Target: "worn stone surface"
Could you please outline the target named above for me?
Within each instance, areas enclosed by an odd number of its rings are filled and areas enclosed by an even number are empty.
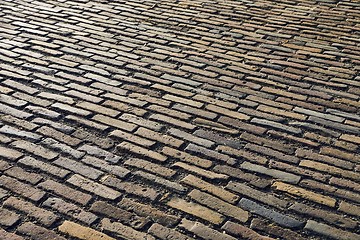
[[[359,4],[356,0],[228,1],[212,0],[115,1],[75,0],[50,1],[22,0],[12,1],[0,0],[0,216],[0,239],[215,239],[292,239],[357,239],[360,234],[360,116],[360,63]]]

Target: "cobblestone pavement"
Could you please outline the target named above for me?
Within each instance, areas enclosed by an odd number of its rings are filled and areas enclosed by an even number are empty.
[[[0,0],[0,240],[32,239],[40,240],[77,239],[91,240],[128,239],[159,239],[166,240],[201,239],[231,240],[240,239],[285,239],[289,240],[316,239],[360,240],[360,159],[359,155],[360,133],[360,2],[356,0],[211,0],[131,0],[127,1],[83,0],[40,1],[28,0]]]

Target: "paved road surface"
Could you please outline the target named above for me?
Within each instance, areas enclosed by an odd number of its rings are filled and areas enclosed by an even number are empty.
[[[359,155],[360,133],[360,2],[356,0],[262,0],[194,0],[129,1],[81,0],[36,1],[30,0],[0,0],[0,239],[10,240],[25,239],[45,240],[68,239],[102,240],[115,239],[160,239],[164,240],[203,239],[229,240],[240,239],[331,239],[360,240],[359,220],[360,214],[360,159]]]

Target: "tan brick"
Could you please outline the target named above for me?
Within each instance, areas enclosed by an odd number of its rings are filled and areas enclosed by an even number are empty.
[[[159,197],[159,195],[158,191],[153,188],[147,186],[143,184],[139,184],[131,182],[127,182],[114,177],[110,175],[108,175],[103,177],[100,181],[105,185],[118,189],[118,190],[126,192],[128,194],[134,195],[154,201]],[[155,181],[150,181],[153,182]]]
[[[212,196],[212,195],[202,192],[198,190],[193,190],[187,195],[189,196],[193,199],[201,204],[206,206],[218,212],[236,219],[242,222],[246,222],[248,220],[249,214],[248,212],[240,208],[228,203],[223,201],[218,198]]]
[[[88,203],[91,199],[92,197],[88,194],[83,193],[74,189],[52,180],[47,180],[45,181],[40,183],[38,186],[42,188],[47,190],[49,192],[59,195],[64,198],[78,203],[84,205]]]
[[[146,110],[129,105],[121,102],[108,100],[103,103],[103,105],[119,110],[121,112],[125,112],[133,114],[139,116],[144,116],[147,112]]]
[[[13,160],[13,161],[19,158],[23,155],[22,153],[13,149],[8,148],[6,147],[0,146],[0,157],[2,157],[6,159]]]
[[[100,122],[104,124],[118,128],[124,130],[132,132],[137,126],[134,124],[119,120],[119,119],[112,118],[104,115],[99,115],[95,115],[92,119],[99,122]],[[102,129],[105,130],[106,128]]]
[[[175,95],[165,94],[167,95],[163,96],[164,99],[179,103],[192,106],[194,107],[201,108],[204,104],[200,102],[195,101],[180,97],[174,96]]]
[[[156,104],[167,107],[171,104],[171,102],[163,99],[152,97],[151,96],[138,93],[134,93],[136,92],[129,94],[129,97],[144,101],[149,102],[155,104]]]
[[[14,197],[9,197],[4,203],[4,205],[8,207],[13,208],[21,212],[26,213],[26,215],[34,218],[39,222],[44,225],[48,227],[54,223],[55,221],[59,219],[60,218],[53,213],[47,210],[38,207],[33,204]]]
[[[125,165],[136,167],[153,173],[161,176],[169,178],[175,175],[176,171],[173,170],[162,166],[157,164],[152,163],[141,159],[132,158],[124,162]]]
[[[0,208],[0,214],[1,216],[0,221],[0,225],[3,226],[7,227],[11,227],[17,222],[20,220],[20,215],[19,215],[12,211],[10,211],[4,208]],[[1,237],[1,233],[0,235]]]
[[[47,229],[43,227],[41,227],[30,222],[25,222],[18,228],[18,232],[19,232],[26,235],[31,236],[32,239],[43,240],[53,239],[54,240],[65,240],[65,238],[61,236],[60,236],[53,231]]]
[[[269,237],[263,236],[259,234],[255,231],[245,226],[229,221],[228,221],[222,226],[222,230],[223,230],[230,233],[235,236],[242,238],[240,239],[259,240],[274,240],[274,239]]]
[[[23,196],[24,197],[36,202],[40,201],[44,196],[45,192],[32,186],[28,184],[23,183],[11,177],[8,177],[4,175],[3,175],[1,176],[0,177],[0,186],[1,186],[15,193]]]
[[[98,218],[95,214],[85,211],[76,205],[71,203],[69,203],[59,198],[49,198],[44,202],[43,202],[42,206],[48,207],[57,211],[63,214],[67,215],[84,223],[89,225],[93,223]]]
[[[349,202],[341,201],[339,205],[338,211],[339,210],[343,212],[347,213],[351,215],[360,217],[360,207],[356,205],[348,203]]]
[[[271,186],[276,190],[286,192],[292,195],[298,196],[311,201],[321,204],[331,207],[335,207],[336,201],[335,199],[330,197],[309,191],[299,187],[296,187],[292,185],[280,182],[276,182]]]
[[[157,131],[159,131],[165,126],[161,124],[154,121],[149,120],[144,118],[141,118],[131,114],[124,114],[119,118],[122,120],[144,127]],[[126,130],[125,128],[124,130]]]
[[[101,222],[101,227],[106,230],[114,233],[121,238],[139,240],[155,240],[155,237],[152,236],[148,234],[141,232],[138,231],[120,223],[111,221],[110,219],[104,218]],[[100,238],[105,240],[108,239],[104,237]],[[90,239],[88,240],[92,240],[92,238]]]
[[[242,120],[249,120],[250,118],[249,116],[235,111],[231,111],[225,108],[220,107],[213,105],[207,105],[206,108],[207,109],[214,112],[231,117],[233,117]]]
[[[123,198],[119,204],[118,204],[120,207],[125,209],[129,211],[132,211],[138,215],[144,217],[149,218],[153,221],[169,227],[174,225],[179,221],[179,217],[172,215],[166,213],[156,208],[152,207],[147,204],[140,203],[134,200],[127,198]]]
[[[360,173],[355,172],[351,171],[344,170],[337,167],[332,166],[327,164],[316,162],[308,160],[302,160],[299,165],[299,166],[306,167],[313,169],[331,174],[338,176],[344,177],[345,178],[349,178],[355,180],[359,180],[360,178]]]
[[[20,128],[22,128],[28,130],[33,130],[39,126],[33,122],[35,121],[29,122],[29,121],[17,118],[10,115],[3,115],[1,116],[0,117],[1,121],[7,122],[7,123],[16,125],[17,126]]]
[[[184,218],[179,225],[180,227],[185,229],[195,234],[196,238],[197,239],[201,238],[211,240],[209,239],[220,240],[236,240],[236,238],[229,235],[223,232],[220,232],[206,225],[196,221],[191,221]]]
[[[328,225],[311,220],[308,220],[306,226],[303,228],[306,230],[312,231],[325,236],[341,240],[358,240],[360,237],[360,235],[351,232],[347,232],[340,229],[335,228]]]
[[[14,233],[12,233],[8,232],[1,228],[0,229],[0,239],[13,240],[24,240],[24,238]],[[0,89],[1,91],[1,87]]]
[[[83,101],[76,104],[76,106],[89,110],[89,111],[98,113],[106,115],[113,117],[119,116],[120,112],[109,108],[104,107],[100,105],[95,104],[88,102]]]
[[[149,119],[154,120],[160,121],[161,122],[173,125],[190,130],[194,130],[196,127],[196,126],[190,123],[184,121],[178,120],[174,118],[170,117],[160,114],[152,114],[149,118]]]
[[[322,147],[320,151],[322,154],[326,154],[332,156],[340,158],[345,159],[352,162],[359,163],[360,163],[360,156],[358,155],[333,148],[329,147]]]
[[[115,240],[115,239],[105,234],[95,230],[91,228],[85,227],[76,223],[69,221],[64,221],[58,228],[60,232],[62,232],[72,237],[75,237],[84,240],[100,240],[98,239],[107,240]]]
[[[172,239],[181,240],[194,240],[194,238],[187,236],[175,230],[168,228],[165,227],[159,224],[155,223],[149,228],[148,232],[153,235],[157,237],[162,240],[168,240]]]
[[[306,96],[298,94],[291,93],[287,91],[279,89],[272,88],[268,87],[264,87],[260,90],[262,91],[275,94],[282,96],[304,101],[308,98]]]
[[[211,171],[205,170],[201,168],[195,166],[180,162],[177,162],[172,165],[174,167],[179,167],[185,170],[209,179],[215,180],[216,179],[220,179],[220,180],[229,178],[229,176],[222,174],[215,173]]]
[[[110,131],[109,136],[129,141],[142,146],[145,147],[149,148],[154,145],[155,145],[156,142],[140,137],[137,136],[120,130],[115,130],[111,132]]]
[[[208,168],[212,166],[213,165],[212,161],[198,157],[182,151],[180,151],[176,149],[164,146],[162,150],[162,153],[170,157],[178,159],[182,161],[190,163],[203,168]]]
[[[80,144],[82,141],[76,138],[70,136],[54,129],[46,126],[44,126],[40,128],[35,131],[38,132],[44,135],[55,139],[59,141],[67,144],[73,147],[74,147]]]
[[[358,149],[359,145],[360,144],[354,144],[346,141],[336,140],[335,139],[334,146],[337,147],[344,149],[348,151],[354,152]]]
[[[65,178],[70,172],[64,169],[60,168],[57,167],[51,164],[44,162],[41,161],[31,157],[26,156],[18,161],[20,163],[28,167],[45,172],[49,173],[60,178]]]
[[[57,157],[58,155],[58,153],[56,153],[48,149],[36,144],[22,140],[20,140],[11,143],[11,146],[24,150],[37,156],[44,158],[48,160],[51,160]]]
[[[166,86],[159,84],[155,84],[150,87],[154,88],[177,95],[186,97],[190,97],[194,95],[195,94],[187,91],[181,90],[171,87]]]
[[[184,183],[197,188],[205,192],[211,193],[212,194],[230,203],[234,203],[238,201],[240,197],[222,188],[207,182],[203,180],[192,175],[188,175],[181,180],[181,183]]]
[[[171,136],[157,132],[144,128],[141,127],[134,133],[141,136],[147,138],[160,142],[164,143],[164,144],[172,146],[177,148],[181,146],[184,142],[181,140]]]
[[[8,170],[5,171],[6,175],[17,178],[17,179],[22,180],[28,182],[32,184],[36,184],[42,180],[43,178],[40,174],[32,172],[27,171],[19,167],[14,166],[10,168],[9,167],[11,166],[8,164],[7,164],[2,167]],[[2,169],[1,166],[0,169]],[[9,169],[7,169],[8,167]]]
[[[267,163],[268,161],[268,159],[259,155],[253,153],[242,149],[236,149],[226,146],[221,145],[216,148],[217,151],[231,155],[238,157],[245,158],[246,160],[261,164],[263,165]]]
[[[121,195],[121,193],[113,189],[93,181],[92,181],[77,174],[75,174],[68,179],[67,182],[85,190],[92,193],[102,197],[105,198],[113,200],[117,198]]]
[[[303,179],[299,184],[300,188],[301,187],[312,189],[315,191],[320,192],[338,197],[338,199],[346,199],[360,203],[360,194],[347,190],[340,188],[335,187],[326,183],[323,183],[319,182],[309,179]]]
[[[60,109],[62,111],[68,112],[74,114],[86,117],[87,116],[91,115],[91,112],[89,111],[74,107],[67,104],[59,103],[55,103],[51,105],[54,108]]]
[[[155,160],[162,162],[166,161],[167,159],[167,157],[161,154],[151,150],[126,142],[122,142],[121,144],[117,145],[118,151],[127,151],[143,156],[148,157]]]
[[[225,108],[230,109],[235,109],[239,106],[237,104],[229,102],[227,102],[214,98],[198,94],[193,97],[193,99],[201,101],[212,104]]]
[[[281,116],[283,116],[299,120],[306,120],[307,116],[300,114],[283,110],[281,109],[276,108],[263,105],[260,105],[257,109],[257,110]]]
[[[206,207],[194,203],[188,202],[182,199],[178,198],[172,198],[168,203],[167,201],[166,205],[197,217],[201,218],[206,221],[208,221],[214,224],[220,224],[225,220],[224,216]]]

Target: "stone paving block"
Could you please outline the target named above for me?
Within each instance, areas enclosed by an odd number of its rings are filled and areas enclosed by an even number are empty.
[[[256,172],[262,174],[268,175],[281,180],[285,182],[296,184],[300,181],[301,177],[290,173],[284,172],[274,169],[269,169],[265,167],[260,165],[256,165],[248,162],[245,162],[240,165],[241,170],[242,169],[244,169],[249,171]]]
[[[171,207],[179,210],[192,215],[195,216],[199,217],[214,224],[220,224],[224,221],[225,217],[217,212],[210,209],[201,205],[194,203],[185,201],[185,200],[178,198],[173,198],[168,202],[166,204]]]
[[[164,154],[170,157],[178,159],[198,166],[204,168],[208,168],[212,166],[213,165],[212,161],[192,155],[188,153],[180,151],[176,149],[168,147],[163,147],[162,152]]]
[[[287,207],[289,203],[285,200],[279,198],[273,195],[267,194],[246,185],[246,184],[230,181],[226,187],[228,189],[237,192],[250,198],[252,198],[265,204],[270,205],[274,207],[282,209]]]
[[[227,221],[222,227],[223,230],[232,234],[233,235],[246,239],[257,240],[269,240],[274,239],[269,237],[263,236],[251,229],[236,223],[229,221]]]
[[[114,240],[114,238],[110,237],[109,236],[105,234],[88,227],[85,227],[76,223],[69,221],[65,221],[58,227],[59,231],[64,233],[72,237],[75,237],[84,240],[95,240],[99,239],[108,240]]]
[[[268,209],[255,202],[245,198],[244,198],[240,200],[239,205],[242,208],[249,211],[250,212],[264,217],[270,219],[280,225],[289,228],[298,228],[304,225],[304,222],[298,220],[292,217],[283,214],[278,212],[271,209]]]
[[[10,240],[23,240],[24,238],[14,233],[12,233],[8,232],[1,228],[0,229],[0,238]]]
[[[139,137],[130,133],[125,132],[120,130],[114,130],[108,135],[115,138],[129,141],[142,146],[144,147],[151,148],[155,143],[156,142],[140,137]]]
[[[62,167],[69,170],[94,180],[99,178],[100,176],[104,174],[104,173],[94,168],[88,166],[80,162],[67,158],[61,157],[57,159],[53,162],[53,163],[58,166]]]
[[[121,193],[117,191],[96,182],[92,181],[77,174],[75,174],[68,179],[67,182],[71,183],[71,184],[84,190],[90,192],[107,199],[113,200],[121,196]]]
[[[167,160],[167,157],[154,151],[132,144],[127,142],[123,142],[118,145],[117,146],[118,151],[128,151],[138,155],[147,157],[151,159],[153,159],[160,162],[163,162]]]
[[[172,165],[174,167],[178,167],[203,177],[213,180],[217,179],[220,180],[225,180],[229,178],[229,176],[222,174],[215,173],[211,171],[205,170],[201,168],[195,166],[180,162],[177,162]]]
[[[150,222],[147,218],[138,216],[135,214],[129,211],[127,211],[118,207],[113,206],[107,203],[99,201],[98,201],[94,203],[93,203],[90,209],[92,212],[104,215],[111,218],[124,223],[129,224],[133,227],[137,229],[141,229],[142,228],[147,224]]]
[[[60,178],[65,178],[70,172],[64,169],[60,168],[48,163],[44,162],[41,161],[31,157],[25,157],[21,159],[18,162],[28,167],[42,171],[49,173]]]
[[[58,155],[58,153],[56,153],[50,150],[39,145],[22,140],[20,140],[18,141],[12,142],[11,145],[12,146],[19,149],[24,150],[37,156],[44,158],[48,160],[51,160],[57,157]]]
[[[179,222],[179,217],[175,216],[176,215],[171,215],[159,210],[159,209],[137,202],[131,199],[125,198],[121,200],[121,201],[118,205],[122,208],[126,209],[128,211],[132,211],[136,213],[136,214],[140,216],[149,218],[153,221],[162,224],[162,225],[170,227],[174,225]]]
[[[181,227],[189,231],[198,236],[207,240],[213,239],[216,240],[224,239],[225,240],[235,240],[236,238],[221,232],[214,230],[199,222],[190,221],[185,218],[184,218],[180,224]]]
[[[276,182],[272,185],[276,190],[288,192],[290,194],[291,194],[302,197],[309,200],[331,207],[335,207],[336,201],[335,199],[327,196],[323,196],[323,195],[306,190],[302,188],[296,187],[292,185],[280,182]]]
[[[1,157],[6,159],[13,160],[13,161],[19,158],[23,155],[22,153],[16,150],[9,148],[0,146],[0,155]]]
[[[184,193],[187,189],[181,185],[175,182],[170,181],[161,177],[148,173],[141,171],[137,171],[133,173],[136,176],[145,179],[154,183],[157,184],[164,186],[166,188],[168,188],[176,192]]]
[[[212,185],[212,184],[205,181],[192,175],[187,176],[181,180],[181,183],[184,183],[188,185],[196,187],[205,192],[208,192],[228,202],[233,203],[237,202],[240,198],[238,196],[230,192],[223,189],[223,188]]]
[[[130,159],[123,163],[126,165],[135,167],[141,169],[146,170],[155,174],[160,175],[164,177],[170,178],[171,177],[176,173],[175,171],[161,166],[157,164],[154,164],[150,162],[141,159],[137,159],[133,158],[134,159]]]
[[[110,152],[102,149],[98,147],[86,144],[77,149],[80,151],[83,151],[90,155],[92,155],[96,157],[103,158],[107,161],[113,163],[117,163],[121,158],[121,157]]]
[[[194,238],[187,236],[172,229],[168,228],[165,227],[159,224],[155,223],[149,228],[148,232],[153,235],[163,240],[168,239],[190,240],[194,239]]]
[[[18,229],[19,232],[31,237],[35,239],[44,240],[45,240],[49,238],[56,240],[65,240],[65,238],[61,236],[60,236],[54,232],[47,229],[43,227],[41,227],[30,222],[26,222],[22,224]]]
[[[86,224],[91,225],[94,221],[98,220],[96,215],[89,212],[87,212],[83,210],[77,206],[73,204],[65,202],[65,201],[59,198],[48,198],[44,203],[43,201],[43,206],[45,206],[56,210],[59,212],[69,216],[78,220]]]
[[[337,239],[341,239],[346,240],[344,239],[350,240],[355,239],[353,240],[359,239],[360,236],[358,234],[344,231],[330,226],[322,223],[318,223],[318,222],[312,220],[308,220],[306,224],[305,229],[308,230],[313,231],[322,235]]]
[[[148,234],[138,231],[135,230],[127,226],[117,222],[112,222],[108,219],[106,218],[101,221],[101,227],[106,230],[111,232],[116,233],[116,235],[123,238],[132,239],[138,239],[155,240],[155,237],[152,236]],[[105,239],[107,238],[102,238]]]
[[[15,117],[22,119],[27,119],[34,115],[30,114],[32,113],[28,113],[17,109],[4,104],[0,103],[0,112],[6,114],[8,114]]]
[[[45,181],[40,183],[38,186],[52,193],[54,193],[63,197],[63,198],[71,200],[84,205],[89,202],[92,198],[90,195],[79,191],[64,185],[61,183],[56,182],[52,180],[47,180]]]
[[[48,227],[53,224],[53,223],[59,219],[55,214],[47,210],[38,207],[33,204],[14,197],[10,197],[4,202],[4,206],[26,213],[27,215],[32,217],[42,224]]]
[[[25,181],[35,185],[43,179],[44,178],[36,173],[30,172],[29,172],[19,167],[14,166],[4,171],[4,172],[9,176],[17,178],[17,179]]]
[[[112,176],[106,176],[101,179],[102,183],[108,186],[110,186],[125,192],[129,194],[136,195],[154,201],[159,197],[159,195],[158,191],[151,187],[149,187],[135,183],[130,182],[126,182]]]
[[[12,227],[14,224],[20,220],[20,216],[14,212],[3,208],[0,208],[0,213],[2,217],[0,220],[0,225],[1,225],[5,227]]]
[[[288,209],[290,209],[299,213],[306,214],[315,217],[323,219],[328,222],[342,227],[349,228],[354,228],[357,226],[356,222],[348,218],[343,217],[343,216],[332,213],[321,209],[317,209],[312,207],[310,207],[304,204],[299,203],[295,203]]]
[[[40,201],[44,196],[45,192],[32,186],[28,184],[23,183],[11,177],[10,177],[3,175],[0,178],[0,185],[5,188],[7,189],[11,189],[11,191],[16,193],[24,197],[36,202]]]
[[[188,195],[189,196],[196,201],[221,213],[227,216],[233,217],[241,222],[245,222],[247,221],[249,216],[248,212],[245,211],[221,200],[208,194],[195,189],[191,191]]]
[[[294,239],[295,240],[303,240],[308,239],[301,236],[301,235],[288,229],[281,228],[280,226],[273,224],[271,225],[265,221],[258,218],[254,218],[251,223],[250,228],[256,230],[260,230],[268,233],[269,234],[277,236],[284,239],[290,240]]]

